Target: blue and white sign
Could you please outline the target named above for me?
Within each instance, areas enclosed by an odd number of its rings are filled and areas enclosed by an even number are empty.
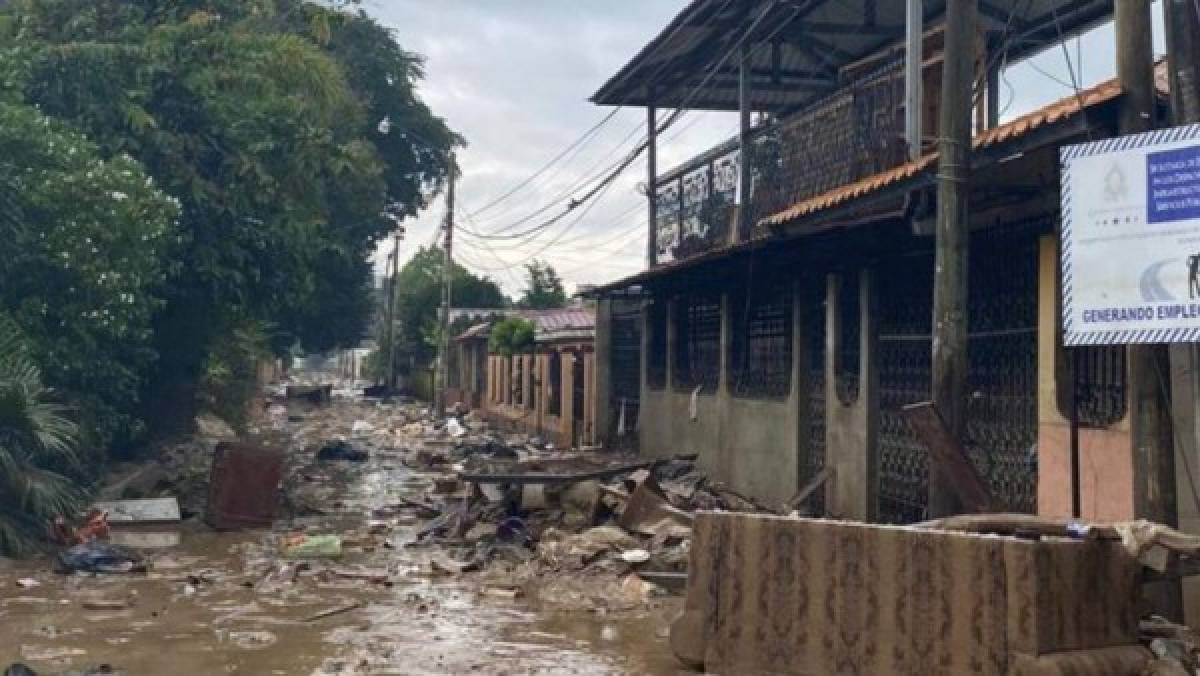
[[[1200,125],[1192,125],[1062,148],[1062,251],[1061,256],[1064,332],[1066,345],[1200,342]]]

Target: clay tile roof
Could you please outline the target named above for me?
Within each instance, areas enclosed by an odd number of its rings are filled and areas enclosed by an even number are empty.
[[[1112,79],[1017,118],[1007,123],[980,133],[972,140],[975,150],[984,149],[1017,138],[1043,127],[1066,119],[1082,110],[1114,100],[1122,93],[1117,79]],[[783,211],[764,219],[762,223],[771,226],[782,225],[867,195],[915,176],[935,166],[937,162],[937,153],[932,153],[919,159],[804,200]],[[1156,84],[1160,91],[1165,91],[1166,71],[1165,62],[1159,62],[1155,70]]]

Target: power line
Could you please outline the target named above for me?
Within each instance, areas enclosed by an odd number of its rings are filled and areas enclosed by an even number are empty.
[[[521,238],[533,233],[547,229],[560,221],[573,211],[607,189],[618,176],[636,160],[647,147],[649,142],[648,133],[616,168],[581,197],[570,201],[566,209],[560,214],[520,233],[499,235],[484,235],[474,232],[469,233],[478,239],[508,239]],[[656,130],[656,135],[666,130],[684,114],[686,106],[694,100],[734,53],[738,51],[752,33],[778,3],[776,0],[766,6],[732,46],[709,71],[706,76],[689,94]],[[800,12],[798,7],[789,19],[780,23],[776,30],[763,41],[768,42]]]

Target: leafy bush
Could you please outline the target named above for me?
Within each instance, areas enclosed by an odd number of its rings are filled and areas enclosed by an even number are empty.
[[[35,549],[38,536],[44,534],[55,516],[75,514],[82,502],[82,493],[62,471],[76,465],[74,450],[78,429],[66,416],[66,409],[50,400],[50,391],[43,385],[40,374],[16,326],[9,318],[0,313],[0,554],[8,556],[24,555]]]

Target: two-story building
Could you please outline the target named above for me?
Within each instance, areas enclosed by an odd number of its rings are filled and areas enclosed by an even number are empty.
[[[785,503],[827,466],[833,473],[807,506],[813,513],[880,522],[912,523],[928,516],[929,452],[901,413],[904,406],[931,399],[937,194],[939,123],[946,1],[694,0],[592,98],[597,105],[646,107],[650,230],[645,271],[598,288],[598,429],[610,431],[634,381],[641,452],[654,456],[695,452],[711,475],[768,502]],[[1068,517],[1071,512],[1071,439],[1076,438],[1084,517],[1125,519],[1134,515],[1134,470],[1125,348],[1062,348],[1059,327],[1059,149],[1068,144],[1115,137],[1124,93],[1119,81],[1104,82],[1013,120],[1001,120],[1000,74],[1006,65],[1051,48],[1113,16],[1113,0],[979,0],[975,48],[967,53],[976,81],[969,105],[973,127],[969,185],[968,380],[965,451],[1001,509]],[[739,111],[740,135],[670,172],[657,171],[655,142],[672,110]],[[637,358],[629,358],[630,340],[641,343]],[[1164,97],[1154,115],[1166,114]]]

